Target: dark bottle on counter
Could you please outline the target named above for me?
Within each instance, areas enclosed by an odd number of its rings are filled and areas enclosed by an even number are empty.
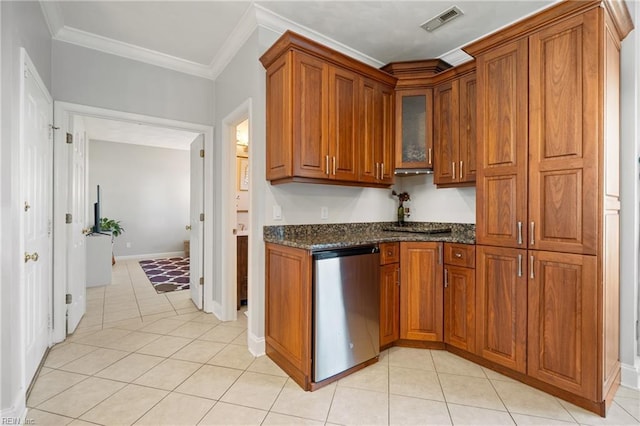
[[[405,222],[405,213],[404,208],[402,204],[400,204],[400,205],[398,208],[398,212],[397,216],[398,220],[398,226],[404,226]]]

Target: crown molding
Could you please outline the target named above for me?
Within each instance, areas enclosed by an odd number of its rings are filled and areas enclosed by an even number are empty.
[[[284,33],[287,30],[291,30],[346,55],[376,68],[379,68],[386,64],[378,60],[309,28],[296,23],[269,10],[258,4],[253,4],[256,14],[256,18],[258,25],[280,34]]]
[[[474,59],[474,58],[459,48],[448,52],[440,56],[439,59],[443,60],[454,67],[470,61]]]
[[[176,71],[209,79],[213,79],[211,67],[205,65],[172,56],[149,49],[115,40],[73,28],[64,26],[53,39],[65,42],[111,54],[169,69]]]
[[[64,26],[64,22],[63,15],[61,8],[58,2],[54,1],[49,1],[41,0],[39,1],[44,17],[45,21],[48,27],[50,33],[52,37],[55,37]]]
[[[218,77],[257,28],[258,24],[256,17],[256,12],[252,4],[247,9],[221,47],[209,66],[212,80],[214,80]]]

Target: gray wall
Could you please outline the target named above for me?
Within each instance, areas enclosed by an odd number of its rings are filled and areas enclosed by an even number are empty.
[[[638,282],[639,276],[638,265],[640,240],[639,207],[640,200],[639,189],[639,169],[638,160],[640,153],[640,135],[638,121],[640,114],[640,28],[640,3],[627,1],[627,5],[637,28],[622,42],[621,57],[621,148],[620,152],[621,202],[621,242],[620,259],[621,263],[620,288],[620,358],[622,365],[622,385],[640,387],[640,362],[638,342],[636,331],[637,321],[640,316]]]
[[[90,49],[59,41],[53,41],[52,67],[53,95],[55,100],[121,111],[208,125],[213,123],[213,81]]]
[[[0,220],[0,352],[0,416],[21,415],[24,408],[24,394],[25,390],[22,386],[22,366],[24,362],[21,351],[22,344],[20,340],[22,323],[18,310],[22,302],[18,285],[21,261],[17,243],[22,237],[18,226],[20,210],[16,207],[21,204],[19,189],[20,185],[19,128],[20,47],[24,47],[27,51],[45,85],[51,90],[51,39],[38,2],[16,2],[0,1],[0,24],[1,64],[0,89],[1,95],[0,132]]]
[[[185,230],[185,225],[189,224],[190,178],[190,162],[189,151],[92,140],[89,144],[89,188],[90,212],[92,212],[96,196],[96,185],[100,184],[102,193],[101,208],[101,216],[119,220],[126,231],[115,240],[114,251],[115,256],[131,256],[183,251],[183,241],[189,239],[189,232]],[[90,213],[90,223],[93,223],[93,213]],[[130,248],[125,247],[127,242],[131,244]]]

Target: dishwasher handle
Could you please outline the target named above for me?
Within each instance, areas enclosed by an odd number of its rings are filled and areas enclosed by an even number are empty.
[[[378,245],[365,245],[367,246],[346,247],[348,248],[333,249],[316,251],[312,252],[313,258],[315,260],[327,259],[331,258],[358,255],[375,254],[380,252]]]

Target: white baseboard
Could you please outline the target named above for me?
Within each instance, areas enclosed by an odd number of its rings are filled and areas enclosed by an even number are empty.
[[[116,256],[116,261],[121,260],[140,260],[153,259],[173,257],[184,257],[184,251],[177,251],[175,252],[155,253],[134,255],[122,256]]]
[[[640,390],[640,367],[622,363],[621,366],[621,385],[634,389]]]
[[[20,389],[11,407],[3,408],[0,412],[0,419],[2,419],[2,424],[8,424],[21,425],[25,424],[25,420],[27,413],[26,402],[25,398],[24,389]]]
[[[212,306],[212,312],[216,317],[222,321],[224,321],[222,313],[224,312],[220,303],[216,301],[213,301]]]
[[[265,338],[263,337],[259,338],[252,333],[248,333],[248,347],[253,356],[257,357],[265,354]]]

